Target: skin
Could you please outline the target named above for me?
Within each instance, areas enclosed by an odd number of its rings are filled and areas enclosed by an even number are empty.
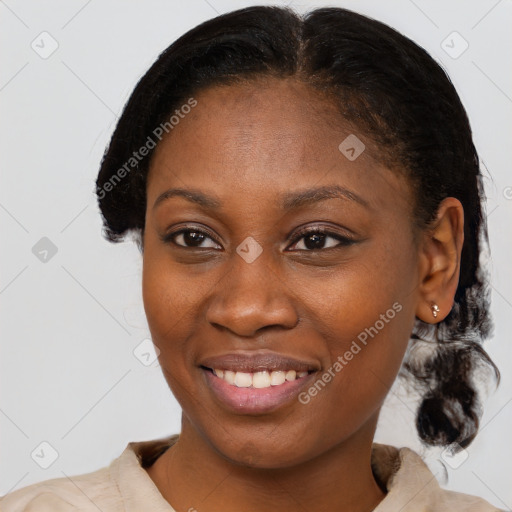
[[[212,87],[195,94],[198,104],[155,149],[148,176],[146,222],[143,238],[143,299],[148,322],[165,378],[183,410],[181,438],[147,471],[166,500],[178,511],[230,512],[271,510],[372,511],[385,496],[372,474],[369,458],[380,407],[397,374],[416,318],[429,322],[441,321],[450,311],[458,281],[463,235],[463,209],[457,198],[444,199],[432,229],[420,232],[411,219],[414,197],[406,179],[377,162],[378,148],[339,117],[333,105],[303,84],[291,79],[270,79],[266,82]],[[307,405],[294,400],[269,413],[252,415],[233,413],[214,398],[198,365],[202,358],[235,351],[268,350],[317,363],[320,377],[367,327],[372,326],[397,301],[403,308]],[[328,185],[344,186],[364,200],[366,207],[348,198],[328,198],[283,211],[280,205],[283,195]],[[293,241],[299,227],[325,226],[336,235],[354,238],[349,246],[328,235],[314,250],[306,248],[304,236]],[[220,208],[205,207],[176,195],[153,206],[159,195],[171,188],[195,189],[222,202]],[[337,146],[352,132],[366,144],[366,150],[354,161],[347,160]],[[264,251],[254,262],[248,264],[235,250],[248,235],[254,238]],[[199,248],[179,236],[164,243],[164,234],[183,229],[209,231]],[[437,303],[441,311],[434,320],[430,303]]]

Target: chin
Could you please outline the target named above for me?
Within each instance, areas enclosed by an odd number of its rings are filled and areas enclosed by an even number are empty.
[[[276,448],[268,445],[264,439],[259,446],[255,441],[248,441],[235,451],[232,444],[223,451],[218,452],[231,463],[248,468],[261,469],[275,469],[291,467],[301,463],[305,460],[297,451],[297,446],[283,447],[283,450],[276,450]]]

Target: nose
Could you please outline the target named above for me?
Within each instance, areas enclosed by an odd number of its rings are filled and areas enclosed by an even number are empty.
[[[221,280],[215,288],[214,296],[209,305],[206,314],[207,321],[212,325],[218,328],[227,329],[239,336],[250,337],[265,329],[276,327],[287,329],[293,328],[298,322],[298,316],[293,303],[293,292],[287,283],[280,277],[276,270],[270,268],[262,256],[251,263],[247,263],[236,254],[234,263],[228,272]]]

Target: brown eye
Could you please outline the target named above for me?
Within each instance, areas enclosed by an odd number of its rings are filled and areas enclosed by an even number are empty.
[[[166,243],[171,243],[180,247],[189,248],[217,248],[220,246],[207,233],[201,230],[188,228],[190,229],[182,229],[178,231],[170,233],[164,236],[162,240]]]
[[[354,239],[335,233],[326,230],[321,228],[314,228],[312,229],[305,230],[297,234],[293,241],[296,245],[295,250],[311,251],[334,248],[342,246],[346,246],[356,243]]]

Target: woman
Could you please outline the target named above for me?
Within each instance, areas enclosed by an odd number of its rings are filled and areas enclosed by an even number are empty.
[[[478,368],[500,375],[481,345],[490,332],[486,277],[478,259],[486,238],[481,175],[466,113],[448,77],[424,50],[384,24],[343,9],[319,9],[302,18],[289,9],[256,6],[220,16],[193,29],[164,51],[136,87],[119,121],[101,165],[96,185],[107,238],[115,242],[133,232],[143,256],[143,300],[148,323],[166,380],[183,409],[181,434],[158,440],[131,444],[110,466],[83,476],[46,481],[8,494],[0,503],[3,510],[85,510],[222,511],[249,510],[452,511],[489,511],[497,509],[480,498],[443,490],[417,453],[372,442],[382,402],[400,370],[424,391],[417,415],[418,435],[427,446],[467,447],[477,434],[480,409],[472,373]]]

